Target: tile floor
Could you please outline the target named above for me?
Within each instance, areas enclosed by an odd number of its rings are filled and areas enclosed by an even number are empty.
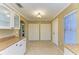
[[[27,55],[62,55],[63,54],[61,50],[54,44],[50,41],[28,41],[27,48]]]

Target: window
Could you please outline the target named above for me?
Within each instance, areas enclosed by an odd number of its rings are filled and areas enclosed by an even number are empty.
[[[65,44],[76,44],[76,25],[77,27],[76,19],[77,21],[76,16],[76,12],[77,11],[73,12],[68,15],[64,17],[64,40]]]

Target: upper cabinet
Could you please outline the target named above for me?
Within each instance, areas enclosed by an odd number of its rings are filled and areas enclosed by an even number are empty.
[[[5,28],[10,29],[11,27],[11,19],[12,15],[11,17],[11,12],[7,7],[0,5],[0,29],[7,29]]]
[[[14,14],[14,28],[16,29],[20,29],[20,16],[16,14]]]
[[[20,19],[19,15],[16,15],[18,14],[13,12],[15,11],[13,11],[6,6],[2,4],[1,6],[0,4],[0,29],[20,29]]]

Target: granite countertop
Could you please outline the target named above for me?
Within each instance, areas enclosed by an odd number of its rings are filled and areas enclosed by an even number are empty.
[[[67,48],[76,55],[79,55],[79,44],[73,45],[68,45],[70,44],[64,46]]]
[[[15,36],[11,36],[13,37],[9,37],[1,39],[0,40],[0,51],[1,51],[7,48],[15,43],[19,41],[19,38]]]

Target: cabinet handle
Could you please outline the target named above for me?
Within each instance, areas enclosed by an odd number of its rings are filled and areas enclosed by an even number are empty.
[[[18,44],[15,45],[18,46]]]
[[[19,45],[22,46],[22,44]]]

